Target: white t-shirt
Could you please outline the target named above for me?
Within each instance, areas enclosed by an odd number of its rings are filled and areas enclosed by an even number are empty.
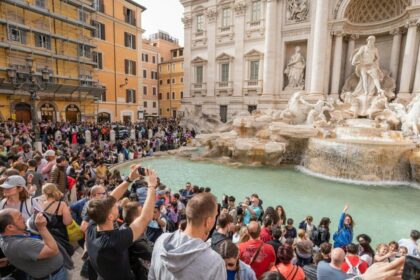
[[[415,242],[411,239],[401,239],[398,243],[398,244],[400,247],[403,246],[407,248],[408,250],[408,255],[414,256],[418,256],[419,254],[418,248],[417,247],[417,243]]]

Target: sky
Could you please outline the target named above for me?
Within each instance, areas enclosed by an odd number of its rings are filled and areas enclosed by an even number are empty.
[[[184,31],[183,24],[181,20],[183,16],[183,6],[181,5],[179,0],[134,0],[143,6],[147,8],[142,14],[142,28],[146,30],[143,36],[147,37],[151,34],[155,33],[159,30],[166,31],[172,36],[179,39],[180,45],[183,46],[184,38]]]

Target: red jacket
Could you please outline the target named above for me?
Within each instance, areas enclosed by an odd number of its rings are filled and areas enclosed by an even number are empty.
[[[273,240],[273,238],[270,231],[265,227],[262,227],[260,235],[260,239],[264,242],[266,243],[272,240]]]
[[[275,263],[275,253],[273,248],[270,244],[266,244],[261,240],[255,240],[251,239],[251,240],[239,244],[239,256],[241,260],[247,264],[249,264],[254,271],[257,279],[263,275],[267,271],[271,268],[271,265]],[[253,262],[251,264],[251,260],[255,254],[256,256],[257,250],[261,247],[259,251],[257,256],[255,257]]]
[[[353,267],[357,267],[361,274],[364,274],[368,267],[368,263],[360,259],[361,258],[355,255],[347,255],[344,262],[343,263],[341,268],[343,272],[347,273],[350,269],[349,265],[347,264],[347,260]]]

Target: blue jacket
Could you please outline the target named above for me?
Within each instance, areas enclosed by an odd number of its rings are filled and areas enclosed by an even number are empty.
[[[343,247],[351,243],[352,243],[353,237],[353,232],[352,228],[344,225],[345,213],[343,212],[340,218],[339,224],[338,227],[338,231],[334,233],[333,237],[334,243],[334,248]]]
[[[249,265],[245,263],[240,260],[239,263],[239,279],[244,280],[255,280],[257,279],[255,273]]]

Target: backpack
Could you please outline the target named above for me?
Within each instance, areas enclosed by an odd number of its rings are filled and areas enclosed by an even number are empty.
[[[165,215],[164,220],[165,218],[166,224],[166,231],[169,232],[175,232],[177,229],[176,225],[168,215]]]
[[[352,265],[350,261],[349,261],[347,257],[345,257],[345,261],[349,267],[348,271],[345,273],[352,276],[358,276],[362,274],[359,269],[360,264],[361,266],[362,260],[359,258],[358,264],[355,266]]]

